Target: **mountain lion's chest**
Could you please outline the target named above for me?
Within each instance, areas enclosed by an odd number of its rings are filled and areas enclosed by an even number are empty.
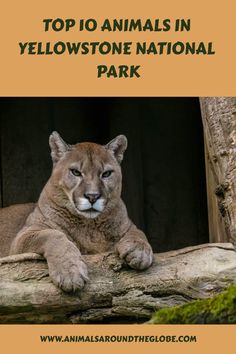
[[[75,243],[80,250],[82,254],[93,254],[105,252],[113,250],[115,241],[115,237],[113,235],[112,230],[108,228],[103,229],[98,227],[92,227],[87,225],[84,225],[73,228],[72,232],[68,236],[69,239]]]

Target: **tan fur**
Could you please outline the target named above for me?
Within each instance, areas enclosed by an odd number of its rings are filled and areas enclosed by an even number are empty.
[[[88,279],[87,267],[82,258],[82,254],[91,254],[108,251],[116,251],[133,269],[146,269],[152,264],[152,251],[143,232],[137,229],[128,217],[126,208],[120,196],[122,179],[120,164],[128,142],[124,136],[119,136],[105,146],[92,143],[80,143],[72,146],[65,143],[56,131],[50,137],[51,153],[54,165],[52,174],[41,194],[38,202],[23,226],[18,222],[18,233],[11,245],[10,254],[16,254],[28,252],[35,252],[45,257],[48,263],[50,276],[55,284],[66,291],[76,290],[82,288]],[[25,213],[21,207],[18,212],[22,221],[25,217]],[[27,208],[26,213],[32,211],[32,205]],[[9,242],[12,233],[12,229],[7,238]],[[6,255],[9,245],[1,255]],[[6,238],[6,231],[1,237]],[[15,219],[16,211],[11,217]],[[8,208],[11,213],[15,209]],[[5,217],[0,215],[1,221]]]
[[[34,204],[19,204],[8,207],[2,208],[0,210],[0,239],[1,243],[0,250],[0,257],[4,257],[9,255],[11,243],[16,234],[21,230],[24,225],[26,220],[30,213],[34,210],[35,206]]]

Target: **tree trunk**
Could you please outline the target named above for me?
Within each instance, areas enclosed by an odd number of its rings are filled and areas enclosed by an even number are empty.
[[[200,99],[205,140],[206,162],[208,197],[209,227],[210,225],[210,242],[232,242],[236,247],[236,97],[208,97]]]
[[[53,285],[48,275],[47,263],[39,256],[29,254],[27,261],[27,255],[21,255],[6,257],[0,260],[0,323],[127,323],[142,322],[150,318],[153,312],[164,307],[170,307],[188,302],[194,299],[201,299],[210,297],[218,293],[230,285],[236,282],[236,254],[232,245],[228,244],[207,244],[159,254],[155,254],[154,264],[148,270],[139,272],[128,268],[113,254],[109,253],[84,257],[89,269],[90,280],[82,291],[75,294],[66,294]]]

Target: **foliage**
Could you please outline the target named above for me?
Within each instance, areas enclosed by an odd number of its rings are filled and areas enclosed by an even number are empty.
[[[149,323],[158,324],[212,324],[236,324],[236,286],[232,286],[224,292],[209,299],[197,300],[185,305],[162,309],[156,312]]]

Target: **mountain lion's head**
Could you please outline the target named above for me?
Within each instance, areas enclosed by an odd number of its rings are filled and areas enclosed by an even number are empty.
[[[78,214],[87,218],[95,218],[101,214],[112,209],[119,200],[121,192],[121,187],[122,177],[120,165],[123,158],[123,154],[127,147],[127,140],[124,135],[120,135],[104,146],[93,143],[79,143],[75,145],[70,145],[64,142],[57,132],[53,132],[50,137],[49,141],[53,163],[53,171],[50,181],[53,185],[54,195],[56,202],[70,210],[74,214]]]

